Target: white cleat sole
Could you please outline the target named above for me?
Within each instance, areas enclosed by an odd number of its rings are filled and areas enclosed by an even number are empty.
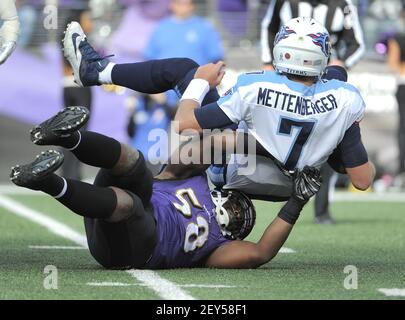
[[[83,84],[80,79],[80,68],[82,57],[79,49],[79,45],[82,40],[86,38],[86,37],[79,23],[75,21],[71,21],[73,22],[69,23],[65,31],[65,35],[63,41],[63,47],[64,55],[72,66],[75,81],[79,86],[83,87]],[[74,34],[79,34],[74,40],[73,37]],[[74,49],[76,45],[76,50]]]

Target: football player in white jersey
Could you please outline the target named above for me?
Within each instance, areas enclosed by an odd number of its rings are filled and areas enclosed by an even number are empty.
[[[356,88],[342,81],[321,79],[330,58],[330,42],[328,32],[321,24],[310,18],[299,17],[292,20],[280,29],[276,37],[274,51],[274,63],[275,71],[263,71],[241,74],[235,86],[216,102],[200,107],[201,103],[210,87],[216,87],[222,79],[224,74],[222,62],[203,66],[198,69],[183,96],[175,120],[179,121],[179,130],[191,129],[199,130],[225,127],[231,123],[245,123],[249,131],[276,161],[282,163],[287,171],[307,165],[318,167],[327,161],[334,152],[339,155],[341,171],[346,172],[357,189],[366,190],[371,184],[375,175],[374,165],[368,161],[367,153],[361,141],[359,123],[363,118],[365,107],[364,101]]]
[[[178,58],[146,61],[138,63],[116,64],[101,56],[93,49],[79,24],[73,21],[66,30],[64,41],[64,52],[74,71],[75,81],[81,86],[91,86],[105,84],[115,84],[145,93],[158,93],[173,89],[182,97],[176,118],[179,123],[180,130],[191,128],[197,130],[219,128],[245,123],[260,143],[257,161],[256,171],[250,176],[239,175],[238,167],[228,166],[228,181],[224,188],[244,191],[250,196],[263,196],[264,200],[285,200],[291,195],[291,180],[283,174],[275,164],[281,164],[286,172],[309,165],[319,166],[328,159],[334,158],[335,170],[347,172],[356,187],[363,190],[369,187],[374,177],[374,167],[368,160],[367,154],[361,140],[359,125],[364,109],[363,99],[355,88],[341,81],[324,81],[319,78],[325,70],[330,51],[328,35],[325,29],[312,19],[298,18],[281,30],[277,42],[276,72],[255,72],[241,75],[237,84],[221,99],[214,88],[221,82],[224,72],[222,62],[199,67],[194,61],[186,58]]]
[[[0,0],[0,20],[4,21],[0,31],[0,64],[3,64],[9,57],[15,49],[20,27],[19,21],[15,4],[15,0]]]

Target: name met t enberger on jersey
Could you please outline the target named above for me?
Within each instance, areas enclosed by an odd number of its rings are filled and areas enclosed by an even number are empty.
[[[271,88],[259,88],[257,99],[257,104],[281,110],[285,110],[288,112],[303,115],[309,115],[326,113],[338,108],[337,104],[336,99],[333,94],[329,94],[326,96],[319,99],[314,102],[311,99],[270,89]]]

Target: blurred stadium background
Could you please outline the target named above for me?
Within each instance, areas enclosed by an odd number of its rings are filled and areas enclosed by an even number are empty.
[[[143,14],[150,18],[151,11],[162,16],[167,12],[168,0],[92,0],[88,1],[70,0],[22,0],[17,2],[19,8],[22,30],[19,48],[6,64],[0,68],[0,126],[1,134],[0,147],[2,158],[0,165],[0,181],[6,181],[8,169],[16,160],[29,159],[34,151],[27,138],[27,130],[33,124],[47,117],[62,106],[62,68],[60,48],[58,41],[66,19],[75,10],[86,6],[90,8],[94,23],[94,30],[90,36],[98,48],[107,54],[115,54],[115,61],[141,61],[138,39],[143,37],[136,15]],[[398,153],[396,139],[397,117],[397,105],[395,97],[396,84],[394,75],[390,73],[385,60],[387,38],[403,29],[401,14],[402,2],[398,0],[355,0],[363,28],[367,51],[360,63],[351,71],[349,81],[359,87],[368,104],[367,115],[362,124],[363,138],[370,154],[378,167],[378,178],[384,178],[376,184],[376,190],[399,189],[394,178],[396,171]],[[262,68],[260,54],[260,25],[269,1],[250,0],[246,1],[228,1],[228,5],[223,5],[224,1],[210,0],[196,0],[197,14],[208,19],[220,33],[225,52],[225,60],[230,71],[224,86],[231,85],[234,77],[239,71],[258,69]],[[90,125],[91,129],[107,133],[123,141],[131,141],[127,134],[128,107],[134,104],[134,96],[128,92],[114,88],[110,90],[93,88],[94,99],[92,119]],[[57,21],[50,21],[52,28],[45,28],[45,22],[50,10],[57,7]],[[89,177],[94,173],[86,168],[84,176]],[[142,114],[137,114],[137,121],[150,121],[143,119]],[[152,115],[159,118],[159,113]],[[143,7],[139,13],[135,11]]]

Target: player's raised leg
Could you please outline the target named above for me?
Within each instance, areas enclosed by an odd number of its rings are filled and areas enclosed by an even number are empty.
[[[87,121],[89,114],[88,110],[83,107],[68,107],[59,112],[54,116],[34,127],[31,131],[31,140],[38,145],[54,145],[63,147],[69,150],[82,162],[89,165],[101,168],[98,181],[103,181],[102,186],[115,186],[123,189],[130,190],[139,196],[145,205],[149,203],[152,187],[152,174],[146,167],[144,157],[139,151],[119,142],[112,138],[98,133],[87,131],[78,131]],[[70,179],[66,179],[69,185]]]
[[[125,199],[124,191],[117,189],[99,187],[79,181],[63,178],[54,173],[60,166],[63,162],[63,155],[57,151],[53,150],[49,150],[40,154],[30,163],[13,167],[10,174],[10,178],[12,182],[19,186],[34,190],[43,191],[56,199],[74,212],[85,217],[108,219],[112,217],[114,212],[118,207],[117,199],[121,198],[121,202],[132,202],[132,198]]]
[[[91,86],[105,84],[114,84],[129,88],[136,91],[153,94],[167,91],[173,89],[180,95],[184,92],[187,87],[199,65],[191,59],[185,58],[177,58],[146,61],[146,62],[122,64],[115,64],[109,61],[107,57],[100,56],[89,43],[79,23],[75,22],[71,22],[67,28],[63,42],[64,46],[64,54],[72,66],[76,82],[82,86]],[[214,88],[208,94],[203,104],[215,101],[220,97]]]
[[[78,131],[87,123],[89,116],[89,111],[84,107],[67,107],[45,121],[35,127],[30,131],[31,141],[38,145],[47,145],[60,146],[69,150],[82,162],[89,165],[102,168],[110,169],[114,168],[120,159],[122,146],[117,140],[94,132],[86,131]]]
[[[57,151],[49,150],[38,155],[34,161],[25,165],[19,165],[12,168],[10,176],[12,182],[19,186],[42,191],[52,196],[58,201],[75,213],[85,217],[86,232],[90,251],[95,259],[106,268],[139,268],[145,265],[152,253],[156,243],[156,225],[152,214],[144,208],[142,201],[138,196],[129,191],[114,187],[103,187],[63,178],[54,173],[63,162],[63,155]]]

